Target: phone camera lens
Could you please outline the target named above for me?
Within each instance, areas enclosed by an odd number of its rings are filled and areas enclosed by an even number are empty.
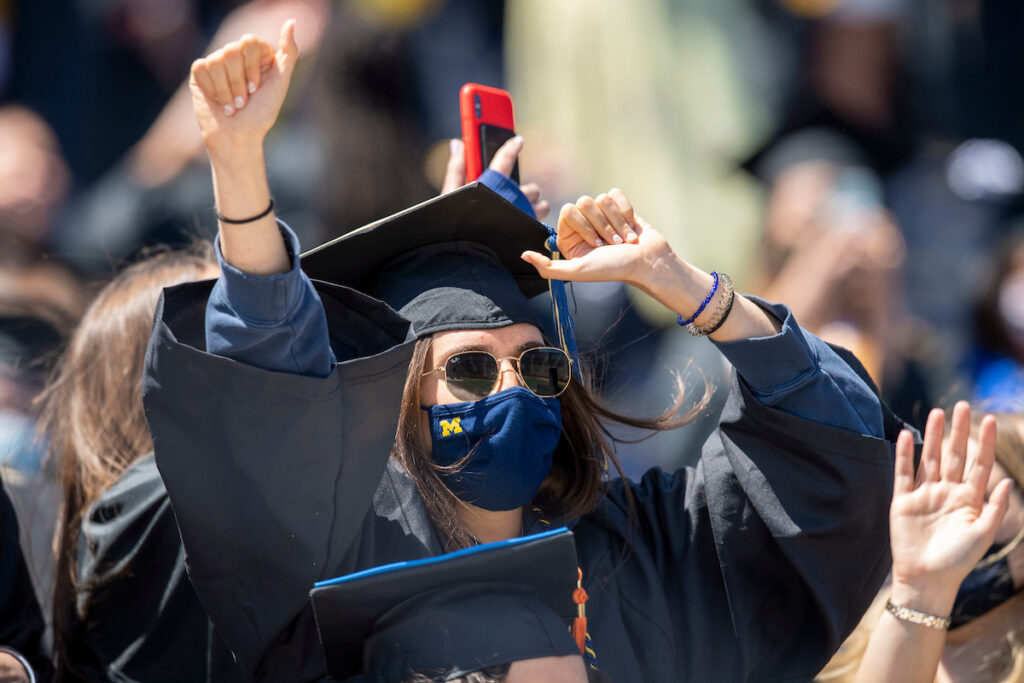
[[[482,109],[481,100],[479,95],[474,95],[474,107],[475,115],[479,118],[482,114]]]

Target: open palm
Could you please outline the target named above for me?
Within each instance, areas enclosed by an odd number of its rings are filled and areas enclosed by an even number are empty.
[[[986,502],[985,491],[994,460],[996,432],[995,420],[989,416],[982,421],[978,441],[973,444],[969,441],[970,408],[962,401],[954,407],[950,434],[943,445],[944,417],[942,410],[931,411],[926,428],[919,475],[916,484],[913,469],[913,441],[908,431],[901,434],[896,449],[894,492],[890,516],[894,585],[908,585],[924,582],[946,586],[952,593],[990,546],[1006,510],[1011,486],[1008,480],[1001,481]]]

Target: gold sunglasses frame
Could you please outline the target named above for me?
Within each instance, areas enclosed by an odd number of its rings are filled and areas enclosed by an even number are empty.
[[[450,359],[462,354],[475,353],[484,354],[491,357],[496,363],[498,373],[489,391],[474,401],[481,399],[491,394],[501,378],[502,372],[502,362],[506,360],[512,361],[513,368],[522,386],[539,398],[554,398],[563,394],[571,383],[573,375],[572,370],[573,360],[565,350],[555,346],[538,346],[526,349],[517,356],[496,357],[488,351],[476,349],[456,352],[449,356],[441,366],[421,373],[421,378],[439,372],[444,372],[444,381],[450,392],[458,398],[458,394],[448,385],[446,366]],[[548,396],[542,396],[531,389],[521,374],[520,361],[524,354],[543,349],[557,351],[565,357],[568,363],[568,380],[558,393]]]

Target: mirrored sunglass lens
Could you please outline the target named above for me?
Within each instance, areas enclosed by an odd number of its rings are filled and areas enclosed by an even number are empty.
[[[496,383],[498,372],[498,368],[495,359],[486,353],[478,352],[469,352],[453,355],[445,364],[446,381],[450,391],[458,398],[465,400],[475,400],[488,395]]]
[[[524,382],[529,389],[539,396],[556,396],[562,392],[568,384],[570,375],[568,358],[561,350],[550,348],[537,348],[526,351],[520,359],[520,373]]]

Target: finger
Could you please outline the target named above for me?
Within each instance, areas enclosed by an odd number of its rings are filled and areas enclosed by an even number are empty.
[[[539,186],[535,183],[528,183],[524,185],[521,185],[519,189],[531,204],[531,205],[535,204],[540,200],[541,190]]]
[[[299,53],[298,46],[295,40],[295,19],[289,19],[283,23],[279,36],[277,51],[275,58],[278,63],[279,67],[285,75],[289,75],[294,68],[295,62]]]
[[[933,409],[929,414],[926,424],[920,465],[919,482],[931,482],[938,481],[940,477],[940,463],[945,414],[941,409]]]
[[[639,225],[632,205],[622,190],[617,188],[613,188],[606,193],[615,201],[621,214],[634,231],[638,229]],[[632,242],[636,241],[636,235],[627,233],[625,237],[628,242]]]
[[[614,229],[594,199],[588,196],[581,196],[575,204],[598,236],[597,246],[614,243],[621,244],[623,240]]]
[[[246,89],[249,95],[254,94],[261,84],[261,61],[268,52],[272,59],[272,52],[267,44],[251,35],[247,34],[241,40],[246,85]]]
[[[221,53],[217,51],[206,60],[208,68],[208,72],[214,87],[216,101],[223,107],[223,111],[227,116],[231,116],[235,113],[235,109],[232,103],[232,99],[228,76]]]
[[[567,204],[562,207],[559,215],[558,232],[560,236],[564,233],[574,233],[591,247],[603,246],[604,242],[595,231],[593,227],[580,210],[576,204]]]
[[[518,155],[522,149],[523,145],[523,138],[520,136],[514,136],[508,140],[498,149],[489,165],[490,169],[498,172],[508,177],[512,174]]]
[[[566,280],[570,281],[575,280],[581,281],[586,279],[577,259],[567,260],[563,259],[553,260],[539,252],[527,251],[521,254],[522,259],[533,266],[544,279]]]
[[[985,545],[991,545],[991,541],[1003,520],[1007,511],[1010,494],[1013,489],[1013,481],[1008,478],[999,482],[985,504],[976,522],[984,533],[989,536],[989,543]]]
[[[532,205],[537,220],[540,221],[544,219],[550,212],[550,205],[546,200],[542,200]]]
[[[288,19],[283,24],[279,35],[278,52],[283,54],[293,59],[298,55],[298,46],[295,39],[295,27],[296,23],[294,19]]]
[[[967,458],[968,444],[970,432],[970,407],[966,401],[958,401],[954,407],[951,422],[951,428],[941,465],[941,476],[943,480],[958,483],[963,481],[964,468]]]
[[[894,485],[894,497],[912,492],[914,488],[914,471],[913,466],[914,442],[912,433],[908,430],[902,430],[898,437],[895,452]]]
[[[191,70],[191,75],[192,79],[206,98],[212,102],[219,104],[217,98],[215,85],[210,75],[208,66],[205,60],[199,59],[193,62]]]
[[[442,185],[442,195],[450,192],[464,185],[466,180],[466,170],[464,144],[460,139],[450,139],[450,156],[447,164],[445,176]]]
[[[983,419],[980,426],[977,444],[977,454],[966,477],[966,482],[970,485],[976,505],[980,505],[984,498],[985,492],[995,459],[995,449],[997,434],[996,419],[989,415]]]
[[[231,92],[231,102],[237,111],[246,105],[248,98],[244,57],[241,43],[234,43],[223,49],[225,71],[226,71]]]
[[[635,230],[639,239],[639,235],[643,234],[645,230],[653,230],[650,225],[643,217],[638,214],[635,214],[634,225],[635,223]]]
[[[602,193],[595,198],[595,202],[605,216],[615,232],[613,239],[615,243],[630,241],[630,234],[635,239],[632,226],[623,214],[617,202],[610,194]]]

